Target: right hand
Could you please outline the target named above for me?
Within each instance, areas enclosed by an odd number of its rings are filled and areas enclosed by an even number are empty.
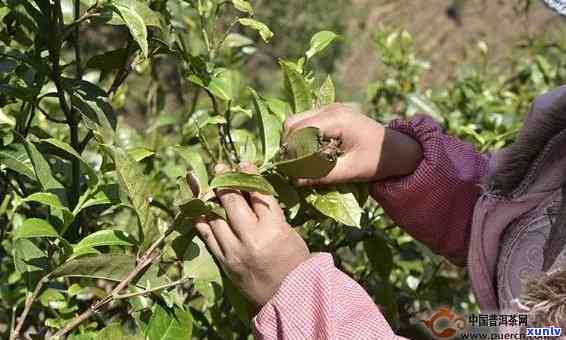
[[[318,179],[297,179],[298,185],[333,184],[356,182],[368,182],[395,176],[402,176],[410,174],[416,169],[422,157],[422,151],[419,143],[412,138],[396,131],[386,128],[376,121],[344,104],[333,104],[317,110],[310,111],[290,117],[285,121],[285,137],[294,130],[307,127],[318,127],[326,138],[340,138],[343,154],[339,157],[335,168],[325,177]]]

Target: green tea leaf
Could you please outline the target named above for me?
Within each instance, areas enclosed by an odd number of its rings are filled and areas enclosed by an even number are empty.
[[[130,9],[140,16],[143,21],[147,26],[151,26],[159,28],[162,26],[160,20],[161,16],[159,12],[154,11],[149,7],[147,2],[138,0],[112,0],[113,5],[118,5]]]
[[[309,85],[303,75],[298,71],[296,66],[289,62],[285,61],[279,61],[284,74],[285,88],[294,113],[300,113],[312,109],[313,103],[312,93]]]
[[[188,278],[193,278],[213,282],[222,283],[220,271],[212,256],[208,251],[204,243],[199,238],[194,238],[183,255],[183,277]]]
[[[256,135],[248,130],[246,129],[231,129],[230,133],[233,139],[236,149],[241,161],[245,161],[256,164],[259,161],[263,161],[263,156],[259,156],[258,148],[256,142]]]
[[[99,254],[101,255],[88,256],[70,260],[59,267],[51,274],[51,278],[66,277],[86,277],[104,279],[118,282],[121,281],[136,267],[137,261],[136,257],[132,255],[106,254]],[[171,282],[164,273],[161,273],[157,265],[151,265],[133,284],[140,288],[153,287],[157,287]]]
[[[232,99],[230,92],[229,86],[225,81],[224,79],[213,76],[210,81],[206,87],[213,95],[222,100],[227,101]]]
[[[139,162],[145,159],[154,155],[155,155],[155,152],[143,147],[138,147],[128,150],[127,153],[137,162]]]
[[[252,88],[248,88],[251,92],[256,114],[256,120],[258,123],[264,156],[264,164],[270,161],[275,155],[279,149],[281,132],[282,132],[282,122],[270,112],[264,102]]]
[[[0,84],[0,92],[8,96],[16,98],[25,101],[33,101],[37,98],[38,94],[38,90],[34,88],[25,87],[14,85],[4,84]]]
[[[148,33],[146,25],[143,19],[134,9],[120,5],[114,4],[114,9],[120,16],[124,21],[130,32],[133,38],[138,44],[141,50],[144,57],[147,58],[149,53],[148,40],[147,42]]]
[[[72,212],[65,206],[62,203],[59,199],[59,197],[51,193],[42,192],[38,192],[30,195],[22,200],[22,202],[35,202],[43,204],[59,211],[60,211],[63,219],[64,228],[69,225],[73,221],[74,217]]]
[[[64,209],[69,209],[63,205],[57,196],[47,192],[37,192],[30,195],[22,200],[22,202],[35,202],[39,203],[44,204],[52,208],[57,209],[63,210]]]
[[[257,31],[266,43],[270,41],[274,34],[273,33],[266,24],[250,18],[242,18],[238,19],[238,21],[241,25],[245,26]]]
[[[306,201],[321,213],[335,220],[348,226],[356,227],[360,228],[360,223],[362,214],[362,210],[359,205],[353,193],[336,191],[329,189],[326,190],[314,191],[305,198]]]
[[[269,108],[270,111],[282,122],[284,122],[287,116],[291,115],[292,111],[291,107],[287,102],[280,100],[276,98],[264,98],[265,103],[266,103]]]
[[[68,209],[66,206],[64,206],[56,195],[49,193],[39,192],[30,195],[22,200],[22,202],[37,202],[43,204],[52,208],[61,210]]]
[[[277,171],[290,177],[301,178],[320,178],[326,176],[336,165],[338,154],[338,150],[330,144],[323,146],[321,133],[318,128],[310,127],[306,127],[292,132],[287,138],[288,142],[284,143],[274,163]]]
[[[69,261],[73,259],[88,255],[98,255],[102,253],[95,248],[79,248],[81,249],[73,250],[72,252],[68,258],[67,257],[67,261]]]
[[[200,154],[196,151],[184,146],[178,146],[174,147],[174,151],[178,153],[188,164],[190,170],[194,171],[195,174],[199,181],[200,191],[202,192],[206,192],[209,190],[208,185],[209,179],[207,170],[204,162]]]
[[[86,65],[87,68],[92,69],[96,69],[104,71],[111,71],[119,69],[123,67],[124,62],[127,57],[127,48],[121,48],[119,49],[113,50],[102,54],[96,55],[89,59]]]
[[[226,124],[227,122],[225,118],[221,116],[210,116],[212,117],[208,117],[199,127],[201,129],[208,125],[217,125]]]
[[[318,98],[319,107],[320,106],[324,106],[329,105],[335,102],[335,89],[334,84],[331,77],[329,76],[328,76],[325,81],[322,85],[319,91]]]
[[[20,227],[16,230],[15,234],[14,239],[38,238],[47,237],[53,237],[58,238],[59,236],[57,232],[50,223],[45,220],[36,218],[31,218],[24,221]]]
[[[66,78],[62,78],[63,87],[71,94],[71,103],[81,114],[86,127],[92,131],[100,142],[110,145],[114,143],[116,120],[116,114],[109,101],[106,91],[99,87],[87,81]]]
[[[141,340],[141,337],[137,335],[129,335],[125,329],[128,326],[118,323],[113,323],[100,330],[92,339],[87,340]],[[69,339],[70,340],[84,340],[82,339]]]
[[[254,13],[252,5],[247,1],[245,0],[232,0],[232,3],[235,8],[240,11],[248,14],[253,17]]]
[[[278,171],[287,176],[297,178],[321,178],[329,174],[336,164],[336,160],[329,159],[327,156],[320,153],[313,153],[313,154],[300,158],[287,161],[276,162],[275,164]]]
[[[252,319],[256,313],[254,307],[251,302],[247,299],[237,287],[226,275],[223,275],[223,283],[224,293],[234,308],[238,317],[242,322],[246,324],[250,324]]]
[[[63,308],[67,306],[66,301],[64,294],[58,290],[51,288],[46,288],[43,292],[39,297],[39,302],[45,307],[50,307],[54,309],[59,309]]]
[[[256,192],[271,195],[275,195],[276,193],[273,187],[266,179],[259,175],[236,172],[227,172],[213,179],[210,185],[210,189],[225,188],[237,189],[249,192]]]
[[[89,177],[89,186],[95,186],[98,182],[98,176],[96,172],[89,163],[78,154],[71,146],[66,143],[54,138],[44,139],[40,142],[48,144],[61,150],[75,158],[80,161],[81,164],[87,173]]]
[[[176,197],[173,203],[176,206],[181,206],[188,203],[189,202],[194,199],[195,199],[195,195],[192,189],[187,182],[186,178],[181,177],[177,179],[177,185],[179,189],[177,193]],[[188,173],[187,176],[191,176]]]
[[[177,227],[182,227],[190,225],[192,226],[192,220],[202,215],[209,214],[211,209],[207,206],[205,202],[199,199],[191,199],[180,206],[180,212],[176,217],[173,224]]]
[[[282,147],[282,155],[284,159],[291,159],[300,158],[320,151],[322,140],[322,134],[319,128],[313,127],[308,127],[296,130],[287,136],[286,140]]]
[[[92,248],[100,246],[135,246],[135,241],[129,235],[121,231],[117,230],[100,230],[83,238],[79,243],[73,246],[73,253],[79,253],[83,252],[87,248]]]
[[[253,40],[241,34],[235,33],[229,33],[223,43],[223,46],[234,49],[252,45],[255,44]]]
[[[75,216],[79,212],[87,208],[94,206],[102,205],[119,204],[120,202],[120,190],[119,185],[115,184],[108,184],[106,185],[100,185],[94,193],[88,191],[83,194],[79,200],[79,203],[74,211]]]
[[[27,140],[24,140],[24,144],[33,165],[37,180],[41,185],[43,191],[52,193],[58,196],[59,200],[65,205],[67,205],[67,200],[66,191],[63,185],[53,176],[51,168],[48,162],[33,143]]]
[[[150,214],[150,199],[151,195],[150,188],[147,183],[147,180],[139,164],[129,155],[124,150],[114,147],[107,147],[114,160],[116,173],[118,177],[120,186],[127,194],[138,217],[139,223],[142,233],[140,241],[147,232],[149,228],[154,228]]]
[[[411,116],[418,113],[425,113],[431,116],[440,123],[444,123],[444,118],[439,109],[435,104],[423,95],[416,93],[411,93],[405,96],[408,104],[407,113],[410,117]]]
[[[34,272],[38,271],[42,271],[46,270],[47,266],[47,254],[33,243],[30,239],[16,239],[14,242],[14,262],[16,270],[20,273]]]
[[[364,248],[371,264],[373,269],[377,271],[382,279],[386,281],[388,280],[394,265],[392,252],[387,243],[383,238],[379,237],[373,237],[375,238],[368,239],[364,241]]]
[[[27,153],[23,144],[11,144],[7,146],[0,147],[0,164],[5,167],[16,172],[25,176],[32,180],[37,180],[32,163]]]
[[[312,37],[309,50],[305,53],[307,60],[308,60],[325,49],[327,47],[337,38],[336,34],[330,31],[322,31],[317,33]]]
[[[280,175],[276,173],[266,174],[266,179],[271,183],[275,190],[280,203],[289,213],[289,218],[292,219],[296,217],[300,209],[301,199],[296,189]]]
[[[149,340],[182,340],[191,339],[192,335],[193,321],[191,314],[187,311],[175,306],[171,309],[166,309],[159,304],[156,304],[146,331],[146,338]]]

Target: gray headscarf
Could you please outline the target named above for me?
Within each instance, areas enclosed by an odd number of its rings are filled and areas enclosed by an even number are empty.
[[[544,1],[548,6],[556,11],[561,14],[566,16],[566,0],[544,0]]]

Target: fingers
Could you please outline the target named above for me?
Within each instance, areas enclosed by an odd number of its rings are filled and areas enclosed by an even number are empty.
[[[218,218],[207,221],[211,228],[213,235],[224,255],[227,255],[239,249],[241,243],[234,231],[231,227],[225,220]]]
[[[255,192],[250,192],[250,199],[252,208],[255,213],[260,219],[271,218],[282,218],[284,215],[282,210],[276,198],[271,195],[267,195]],[[244,172],[254,174],[252,173],[257,173],[257,170],[253,164],[247,163],[240,164],[240,169]]]
[[[231,225],[235,233],[240,236],[244,233],[246,229],[250,227],[257,222],[257,217],[242,194],[238,190],[226,189],[216,189],[216,195],[225,209]],[[226,172],[228,169],[226,165],[218,164],[215,168],[216,173],[219,174]]]
[[[214,256],[221,260],[225,259],[225,253],[219,244],[212,230],[211,225],[207,222],[205,218],[200,218],[195,221],[195,226],[199,233],[202,239],[207,245],[210,250]]]
[[[342,109],[342,105],[334,104],[318,110],[307,111],[307,112],[290,117],[285,122],[285,137],[287,137],[292,131],[307,127],[316,127],[320,129],[325,137],[332,138],[341,138],[341,134],[343,123],[339,115],[337,115]]]
[[[289,132],[297,128],[295,126],[305,120],[308,120],[315,116],[319,114],[321,110],[312,110],[291,116],[286,119],[284,125],[286,133],[287,132]]]

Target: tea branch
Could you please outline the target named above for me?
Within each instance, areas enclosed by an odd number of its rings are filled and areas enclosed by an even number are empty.
[[[80,48],[79,40],[80,28],[80,23],[75,26],[73,41],[75,53],[76,75],[76,79],[82,79],[81,53]],[[76,22],[80,19],[80,0],[74,0],[74,16]]]
[[[92,305],[84,312],[73,319],[63,328],[53,335],[52,339],[59,339],[96,313],[100,309],[107,304],[115,300],[124,298],[123,295],[118,294],[126,287],[160,256],[160,252],[156,250],[163,244],[165,240],[174,230],[174,225],[171,225],[164,234],[161,235],[146,251],[138,260],[138,264],[113,290],[102,299]],[[154,288],[144,291],[145,294],[150,293],[155,290],[168,288],[164,286]]]
[[[176,286],[183,284],[189,281],[189,278],[184,278],[174,282],[149,289],[137,292],[130,293],[126,294],[118,294],[114,295],[113,300],[125,299],[140,296],[142,296],[158,291]]]
[[[226,127],[226,134],[228,138],[228,141],[232,151],[234,157],[237,163],[240,163],[240,158],[237,151],[231,132],[231,101],[229,101],[227,107],[225,114],[226,122],[227,120]]]
[[[129,61],[130,59],[130,54],[136,49],[133,39],[131,35],[129,35],[128,40],[126,46],[126,50],[125,54],[124,59],[120,68],[116,74],[114,79],[108,91],[107,92],[108,96],[109,96],[116,92],[118,89],[126,79],[130,73],[133,67]]]
[[[49,113],[48,113],[42,108],[38,104],[36,108],[37,109],[44,115],[46,119],[52,122],[60,124],[65,124],[69,123],[66,121],[68,120],[58,119],[51,117]]]
[[[231,102],[228,102],[228,107],[226,113],[224,116],[228,123],[224,124],[220,124],[219,128],[220,140],[220,144],[222,149],[226,155],[227,159],[231,166],[235,166],[234,161],[239,162],[239,157],[230,133],[229,115]],[[220,112],[220,109],[216,98],[209,90],[205,88],[205,91],[210,99],[213,107],[214,114],[217,116],[223,116]]]
[[[46,275],[38,281],[33,291],[27,295],[25,303],[23,312],[18,319],[17,323],[10,336],[10,340],[14,340],[19,338],[21,330],[33,303],[36,299],[42,289],[44,284],[48,281],[49,275]]]

